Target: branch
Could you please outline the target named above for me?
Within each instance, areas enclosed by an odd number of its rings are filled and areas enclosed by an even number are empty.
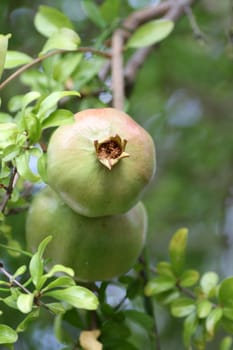
[[[128,38],[132,32],[136,30],[138,26],[148,21],[162,16],[165,18],[175,21],[197,0],[180,0],[172,1],[168,0],[158,5],[154,5],[135,12],[130,15],[123,21],[121,29],[117,29],[113,35],[112,46],[112,79],[113,101],[113,107],[120,109],[124,108],[125,81],[129,82],[129,85],[133,83],[137,72],[142,65],[146,58],[155,46],[151,46],[140,49],[136,52],[128,62],[124,70],[123,61],[123,51],[124,43]]]
[[[112,58],[111,57],[111,54],[107,52],[98,50],[88,47],[81,47],[76,50],[72,51],[71,50],[67,50],[59,49],[48,52],[48,53],[43,55],[36,58],[32,61],[27,64],[24,65],[17,70],[4,81],[0,84],[0,91],[14,79],[30,68],[48,58],[58,54],[76,52],[87,53],[89,52],[95,54],[95,55],[99,55],[108,59]]]
[[[185,12],[187,15],[187,12],[190,7],[196,0],[178,0],[176,1],[169,1],[165,2],[160,5],[156,6],[151,13],[151,17],[153,13],[154,18],[155,18],[162,14],[164,19],[166,18],[176,22]],[[129,60],[126,65],[125,70],[125,77],[127,84],[131,86],[135,79],[136,74],[141,67],[145,60],[153,49],[160,47],[157,45],[155,46],[151,46],[139,49]],[[140,13],[136,14],[137,21],[133,20],[133,23],[137,23],[141,24],[145,22],[143,15],[148,19],[152,19],[147,12],[139,11]],[[157,12],[156,10],[157,7]]]
[[[0,211],[3,215],[5,212],[7,204],[10,199],[15,186],[17,181],[19,177],[19,175],[15,166],[11,169],[11,173],[8,186],[5,188],[6,192],[2,202],[0,205]]]

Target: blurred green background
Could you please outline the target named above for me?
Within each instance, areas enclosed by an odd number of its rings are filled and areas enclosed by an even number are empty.
[[[147,129],[155,140],[157,151],[157,172],[154,180],[144,198],[149,217],[148,248],[153,266],[159,261],[167,259],[168,242],[175,230],[181,227],[189,228],[188,257],[189,267],[198,269],[201,273],[205,271],[216,271],[223,277],[233,274],[233,102],[233,15],[229,0],[203,0],[196,3],[194,13],[203,37],[195,38],[187,16],[178,21],[172,34],[160,44],[159,48],[151,53],[140,70],[127,100],[128,113]],[[65,13],[72,20],[84,46],[94,45],[96,38],[102,32],[86,17],[79,0],[36,1],[20,0],[0,0],[0,34],[12,33],[9,46],[10,50],[18,50],[36,56],[45,41],[34,28],[33,19],[39,5],[45,4],[58,9]],[[180,321],[172,321],[165,310],[157,308],[160,333],[164,349],[182,349],[181,340]],[[22,339],[18,349],[59,349],[49,327],[44,333],[44,320],[26,341]],[[123,18],[136,9],[157,2],[146,0],[119,0],[120,9],[117,15]],[[3,103],[2,110],[7,112],[7,103],[12,96],[28,90],[17,78],[1,92]],[[24,244],[24,214],[10,217],[9,221],[13,226],[13,236]],[[91,97],[73,106],[73,110],[100,105],[98,98]],[[1,250],[1,259],[5,259],[11,268],[15,268],[19,263],[17,258],[11,259]],[[217,340],[209,349],[218,349]],[[3,75],[3,79],[8,75],[9,71]],[[95,1],[98,5],[104,1]]]

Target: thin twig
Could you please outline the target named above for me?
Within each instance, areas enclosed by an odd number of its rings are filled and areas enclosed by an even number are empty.
[[[185,12],[188,18],[191,28],[192,28],[195,39],[200,40],[204,43],[207,41],[204,35],[200,29],[198,25],[195,17],[190,6],[185,6],[184,8],[184,12]]]
[[[124,107],[124,75],[123,73],[124,69],[123,62],[122,49],[124,42],[124,31],[121,29],[117,29],[114,33],[112,39],[112,80],[113,102],[113,107],[123,111]]]
[[[28,289],[17,280],[14,277],[14,276],[9,273],[4,267],[3,263],[0,262],[0,272],[6,276],[7,277],[9,281],[11,286],[15,286],[19,288],[26,294],[33,294]],[[48,306],[41,301],[40,301],[38,297],[35,296],[34,299],[34,304],[37,306],[41,306],[43,307],[52,314],[54,314],[55,313],[51,310],[50,310]]]
[[[10,199],[14,188],[19,177],[19,175],[15,166],[11,170],[10,180],[9,181],[9,185],[7,186],[5,195],[4,195],[2,203],[0,205],[0,212],[4,214],[7,206],[7,204]]]
[[[76,52],[87,53],[89,52],[96,55],[99,55],[108,59],[112,58],[111,57],[111,54],[107,52],[103,51],[102,51],[88,47],[81,47],[76,50],[69,50],[59,49],[51,51],[34,59],[30,62],[29,63],[24,65],[17,70],[12,74],[4,81],[0,84],[0,90],[4,88],[7,85],[14,79],[20,75],[27,70],[31,68],[35,65],[52,56],[64,53],[69,53]]]

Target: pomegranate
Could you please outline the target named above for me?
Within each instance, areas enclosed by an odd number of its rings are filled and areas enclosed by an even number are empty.
[[[155,147],[151,136],[129,116],[123,112],[112,108],[103,108],[101,109],[90,109],[82,111],[76,114],[74,123],[57,128],[51,138],[48,146],[47,171],[48,184],[61,196],[65,203],[78,213],[90,217],[113,215],[126,212],[140,200],[146,187],[152,179],[155,172]]]
[[[143,204],[139,202],[136,206],[126,213],[117,215],[95,218],[90,218],[82,216],[75,212],[63,202],[51,188],[46,187],[35,196],[29,210],[26,223],[26,238],[29,249],[33,252],[36,250],[40,242],[47,236],[52,235],[53,238],[46,248],[46,256],[51,259],[53,263],[59,263],[73,268],[77,279],[85,281],[107,280],[126,272],[133,266],[141,252],[145,241],[147,225],[147,216]]]

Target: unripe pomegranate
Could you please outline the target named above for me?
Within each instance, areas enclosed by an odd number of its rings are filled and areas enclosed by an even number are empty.
[[[77,279],[85,281],[106,280],[122,274],[128,271],[133,266],[141,252],[145,240],[147,225],[147,217],[145,209],[142,203],[138,203],[136,206],[126,213],[113,216],[109,216],[96,218],[90,218],[79,215],[64,203],[51,188],[46,187],[35,196],[30,208],[27,218],[26,227],[26,237],[29,249],[34,252],[42,240],[49,235],[54,236],[45,251],[47,257],[51,259],[53,263],[59,263],[73,268]]]
[[[146,187],[153,177],[155,170],[155,148],[151,136],[129,116],[123,112],[112,108],[104,108],[100,109],[89,109],[76,114],[74,123],[59,127],[52,136],[48,146],[47,171],[48,183],[74,211],[86,216],[93,217],[118,214],[125,212],[135,205],[142,195]]]

